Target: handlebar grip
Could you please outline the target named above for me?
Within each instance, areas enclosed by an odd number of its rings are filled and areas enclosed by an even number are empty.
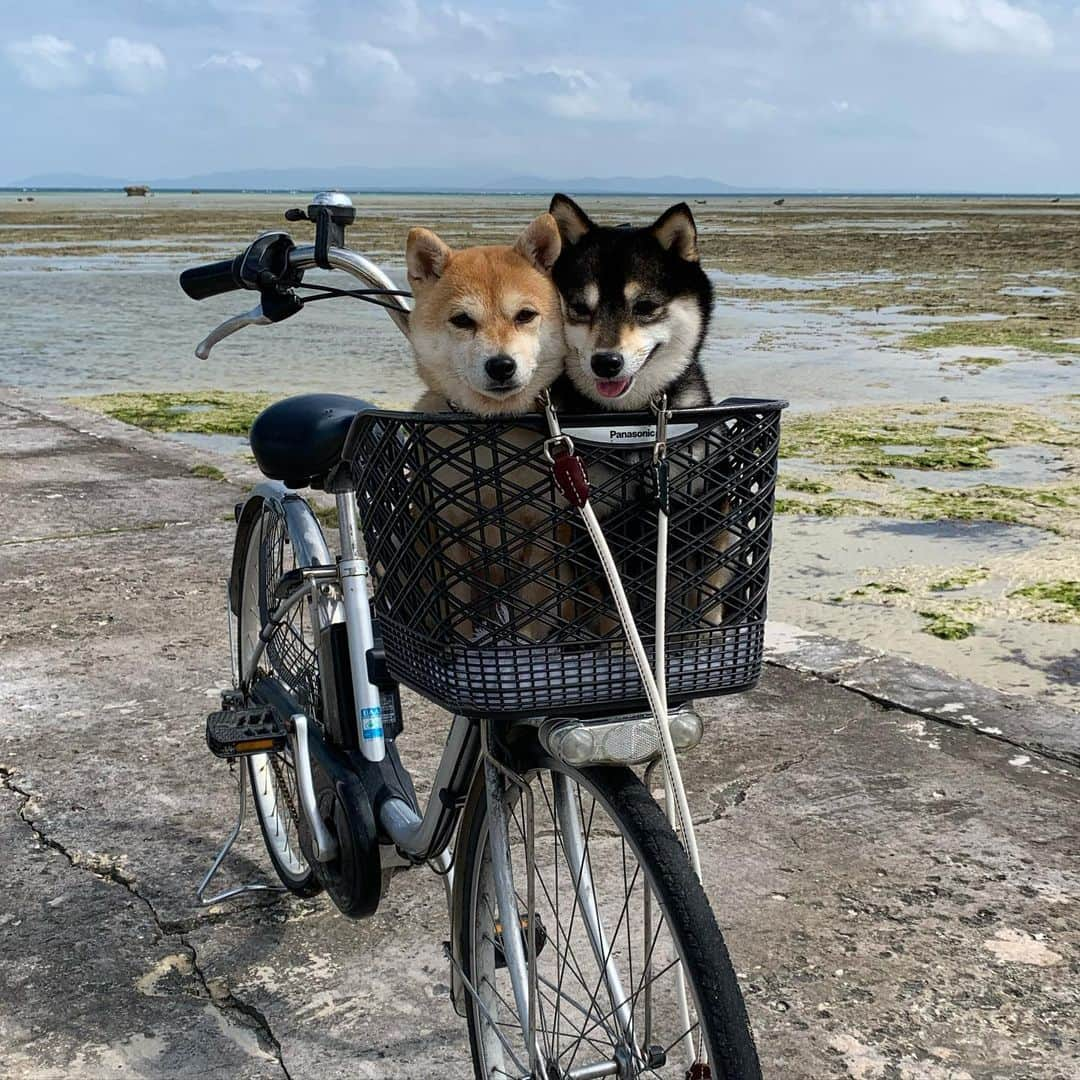
[[[200,300],[244,288],[240,276],[240,267],[244,256],[240,254],[234,258],[191,268],[182,272],[179,279],[182,290],[193,300]]]

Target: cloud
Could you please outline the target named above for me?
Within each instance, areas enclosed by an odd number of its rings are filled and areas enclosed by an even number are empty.
[[[466,112],[472,103],[478,108],[517,116],[539,113],[562,120],[628,123],[658,114],[657,106],[638,95],[633,84],[619,76],[599,69],[590,73],[578,68],[550,65],[515,69],[476,72],[451,88],[448,95]]]
[[[379,21],[394,35],[400,38],[415,39],[427,36],[430,31],[430,24],[424,15],[417,0],[384,0],[381,8]]]
[[[758,129],[772,122],[779,114],[779,107],[773,103],[753,98],[721,103],[721,120],[727,128],[734,131],[746,131]]]
[[[448,3],[442,3],[440,10],[445,19],[456,27],[464,31],[476,34],[488,40],[493,40],[496,36],[494,28],[487,22],[467,10],[456,7]]]
[[[416,83],[392,50],[362,40],[342,45],[338,50],[335,71],[340,80],[354,91],[361,93],[361,101],[371,101],[384,103],[398,103],[411,99],[416,93]]]
[[[33,35],[29,40],[12,42],[6,47],[5,51],[23,82],[35,89],[42,90],[68,89],[80,86],[86,80],[89,69],[89,58],[80,54],[73,43],[49,34]]]
[[[119,89],[134,94],[142,94],[158,85],[164,77],[167,67],[166,58],[160,49],[152,43],[132,41],[123,37],[112,37],[107,40],[102,66]]]
[[[218,68],[253,73],[264,67],[261,59],[236,50],[225,53],[213,54],[199,66],[206,68]]]
[[[142,94],[156,86],[165,75],[167,63],[163,52],[153,43],[132,41],[123,37],[109,37],[101,56],[80,52],[72,42],[47,34],[35,35],[27,40],[10,44],[5,50],[25,84],[39,90],[59,90],[80,88],[93,76],[107,75],[117,89],[130,94]]]
[[[1046,55],[1054,50],[1054,34],[1042,14],[1006,0],[864,0],[856,9],[858,15],[871,29],[880,33],[913,38],[956,53],[1007,53],[1033,55]]]
[[[269,91],[280,91],[291,96],[306,96],[312,92],[314,82],[312,72],[306,65],[293,62],[265,61],[260,57],[238,50],[231,50],[223,53],[215,53],[198,65],[201,70],[241,78],[255,78],[262,87]]]
[[[305,65],[297,63],[290,63],[285,66],[275,79],[276,84],[301,95],[308,95],[313,87],[313,77],[309,68]]]

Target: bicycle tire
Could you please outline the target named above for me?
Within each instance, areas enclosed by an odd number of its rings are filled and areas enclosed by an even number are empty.
[[[311,897],[322,891],[323,886],[303,853],[300,832],[304,826],[294,776],[290,785],[289,776],[293,769],[289,753],[248,755],[246,762],[256,814],[265,847],[278,878],[289,891],[300,897]],[[262,628],[268,614],[268,599],[283,569],[280,559],[267,559],[267,546],[277,536],[284,540],[284,523],[272,505],[264,504],[249,533],[248,547],[239,569],[240,578],[235,593],[240,599],[237,615],[237,656],[242,671],[253,638]],[[295,841],[289,838],[289,818],[296,831]],[[267,662],[271,674],[275,674],[272,657]]]
[[[601,767],[573,770],[546,760],[538,769],[555,768],[587,791],[604,809],[634,852],[667,922],[681,958],[708,1048],[709,1071],[687,1074],[681,1065],[669,1065],[658,1072],[647,1068],[631,1075],[675,1077],[694,1075],[722,1080],[760,1080],[761,1071],[742,995],[725,943],[704,890],[665,815],[642,781],[628,768]],[[464,979],[475,987],[478,975],[474,943],[476,881],[487,843],[486,799],[482,774],[474,786],[461,836],[455,903],[455,939]],[[497,1073],[485,1073],[481,1027],[485,1020],[474,993],[463,990],[475,1076],[487,1080]],[[546,941],[550,945],[551,931],[546,931]]]

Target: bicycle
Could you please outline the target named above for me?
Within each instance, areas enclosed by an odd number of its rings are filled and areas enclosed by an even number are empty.
[[[563,1080],[671,1076],[755,1080],[761,1072],[736,975],[698,874],[696,845],[676,759],[703,738],[693,697],[748,689],[760,671],[781,402],[738,400],[691,412],[560,418],[548,400],[535,416],[502,420],[392,412],[341,395],[304,395],[271,405],[252,425],[250,445],[266,479],[239,504],[229,596],[236,683],[206,723],[213,753],[241,764],[239,821],[197,892],[204,904],[269,887],[308,897],[324,889],[342,912],[356,918],[373,915],[393,876],[425,864],[445,879],[451,933],[447,948],[454,1008],[467,1020],[475,1076]],[[237,258],[183,272],[181,286],[195,300],[243,287],[261,292],[257,307],[220,325],[198,348],[202,354],[239,328],[288,318],[314,299],[348,295],[379,304],[407,332],[408,297],[375,265],[343,244],[355,212],[346,196],[324,192],[286,218],[315,222],[315,245],[298,248],[286,232],[265,233]],[[402,683],[455,714],[427,805],[422,809],[394,741],[403,728]],[[268,855],[281,882],[204,895],[243,823],[248,782]],[[334,557],[312,508],[299,492],[307,486],[335,495],[341,553]],[[346,271],[365,287],[348,291],[302,280],[311,267]],[[524,503],[550,507],[549,524],[527,530],[512,512]],[[485,603],[465,602],[461,583],[485,582]],[[718,559],[727,569],[722,598],[709,584]],[[585,480],[579,446],[598,480]]]

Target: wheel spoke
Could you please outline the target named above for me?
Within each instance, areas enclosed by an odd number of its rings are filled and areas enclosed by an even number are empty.
[[[241,601],[237,624],[238,661],[241,672],[247,672],[261,632],[277,602],[274,591],[282,575],[295,567],[296,561],[284,519],[275,506],[266,503],[250,536],[239,588]],[[294,768],[286,755],[274,753],[249,758],[252,792],[266,844],[279,875],[293,889],[311,881],[312,872],[299,844],[298,794]],[[310,715],[318,716],[318,703],[305,688],[318,688],[318,663],[311,619],[306,613],[304,602],[294,606],[288,618],[274,630],[258,664],[259,670],[296,693]]]
[[[525,937],[528,952],[544,941],[535,958],[534,1030],[529,1032],[511,997],[509,971],[493,964],[504,943],[494,928],[502,923],[495,909],[487,854],[481,879],[489,884],[474,890],[472,963],[487,963],[482,975],[474,968],[480,997],[473,1006],[483,1077],[511,1076],[510,1052],[502,1048],[508,1036],[520,1058],[533,1043],[555,1075],[562,1077],[574,1069],[632,1060],[632,1076],[684,1077],[688,1055],[706,1043],[694,982],[689,983],[690,1021],[679,1020],[676,979],[686,969],[681,947],[668,922],[669,900],[659,901],[643,868],[635,839],[589,787],[568,777],[575,787],[563,792],[561,778],[540,770],[525,777],[533,792],[532,814],[515,791],[507,807],[515,898],[519,917],[528,910],[525,886],[529,872],[534,876],[536,906]],[[643,1059],[648,1043],[662,1049],[668,1064],[648,1066]],[[529,830],[534,829],[534,864],[528,867]],[[650,1012],[651,1024],[642,1024],[642,1002]],[[523,931],[504,925],[502,935]],[[658,812],[657,828],[669,828]]]

